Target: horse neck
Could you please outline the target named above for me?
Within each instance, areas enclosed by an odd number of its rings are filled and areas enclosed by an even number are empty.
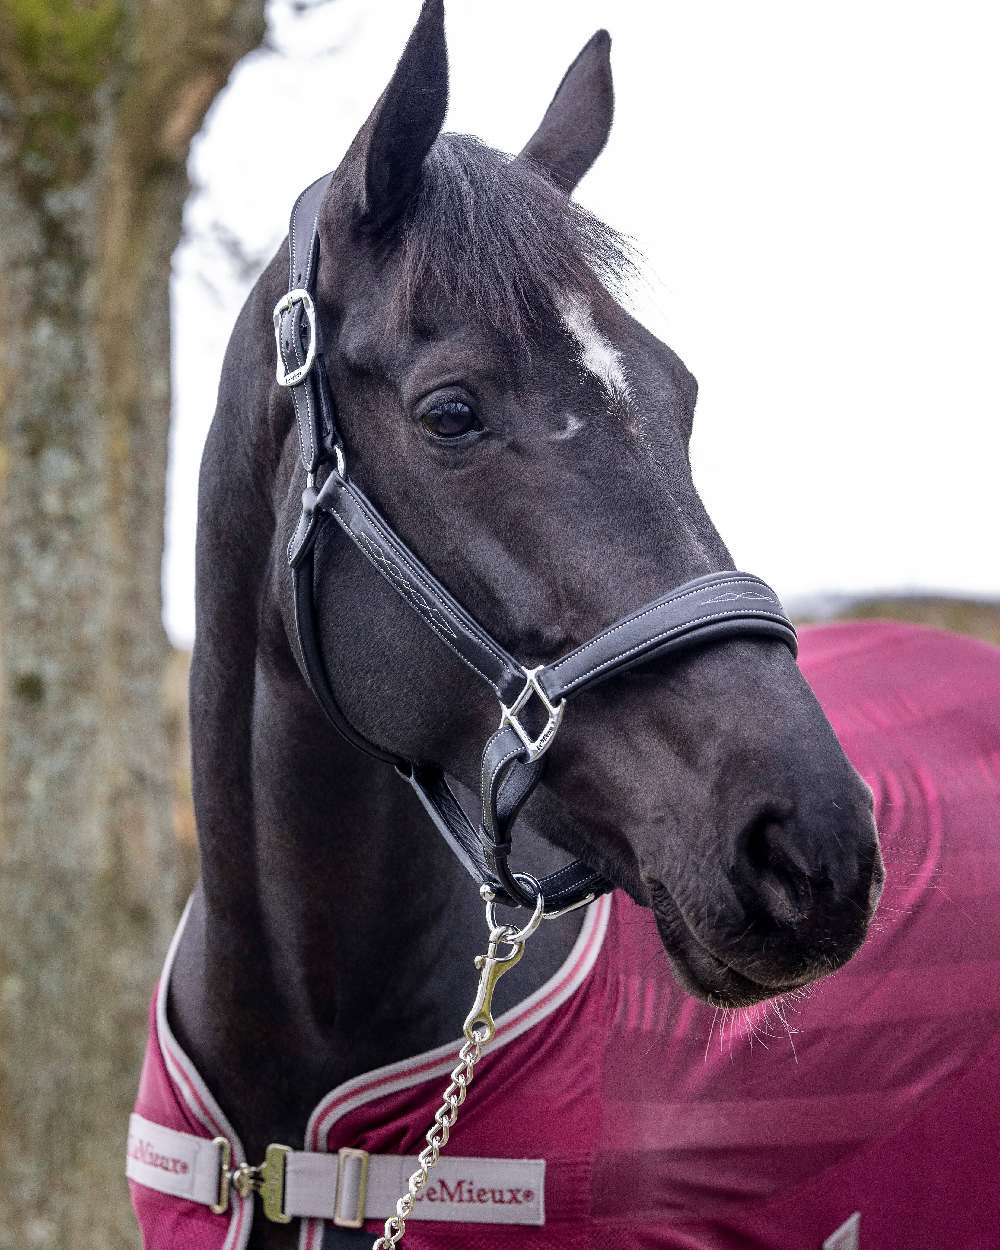
[[[328,726],[287,654],[276,664],[227,639],[225,645],[198,644],[192,670],[192,734],[195,798],[203,871],[175,964],[170,1005],[176,1030],[252,1153],[273,1140],[299,1143],[311,1109],[330,1088],[358,1074],[456,1039],[475,988],[471,957],[484,946],[485,928],[478,893],[405,786],[388,768],[361,755]],[[552,974],[569,952],[577,925],[545,925],[505,989],[521,998]]]

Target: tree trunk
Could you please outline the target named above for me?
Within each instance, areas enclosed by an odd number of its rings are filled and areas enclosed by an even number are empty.
[[[162,691],[167,650],[161,623],[160,575],[169,399],[169,273],[187,187],[185,163],[190,140],[236,61],[263,38],[262,0],[0,0],[0,675],[0,1250],[97,1246],[109,1250],[138,1244],[123,1178],[125,1127],[138,1075],[148,996],[173,920],[174,845]]]

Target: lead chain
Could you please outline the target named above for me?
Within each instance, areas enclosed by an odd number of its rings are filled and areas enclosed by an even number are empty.
[[[407,1220],[411,1214],[421,1189],[427,1184],[430,1170],[438,1161],[458,1117],[458,1111],[465,1100],[468,1088],[473,1079],[475,1066],[481,1056],[483,1041],[477,1031],[472,1038],[465,1041],[459,1051],[459,1064],[452,1070],[450,1083],[444,1093],[443,1100],[434,1117],[434,1123],[425,1136],[427,1144],[418,1156],[418,1167],[407,1180],[407,1192],[397,1200],[396,1213],[386,1220],[383,1233],[374,1241],[372,1250],[393,1250],[404,1236]]]
[[[520,961],[526,940],[536,931],[544,913],[544,901],[537,881],[526,876],[518,878],[535,888],[536,896],[534,912],[525,927],[518,930],[497,923],[492,889],[484,885],[479,892],[485,903],[489,938],[486,954],[476,957],[475,966],[481,974],[476,998],[464,1026],[465,1039],[458,1053],[459,1062],[451,1072],[449,1084],[425,1138],[427,1144],[417,1156],[418,1166],[408,1179],[407,1190],[397,1201],[395,1214],[386,1219],[383,1232],[374,1242],[371,1250],[394,1250],[405,1234],[407,1220],[411,1215],[421,1190],[428,1184],[430,1169],[437,1164],[466,1097],[484,1047],[494,1036],[495,1026],[492,1014],[492,998],[498,980]],[[500,947],[507,947],[508,954],[501,953]]]

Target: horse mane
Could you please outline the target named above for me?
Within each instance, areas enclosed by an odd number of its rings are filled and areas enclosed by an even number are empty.
[[[401,219],[394,241],[400,250],[398,276],[389,311],[397,325],[434,325],[443,309],[492,328],[506,339],[525,348],[541,319],[558,310],[561,298],[572,292],[594,295],[601,289],[618,298],[636,272],[635,251],[625,238],[560,191],[538,166],[489,148],[473,136],[442,133],[428,152],[418,187]]]

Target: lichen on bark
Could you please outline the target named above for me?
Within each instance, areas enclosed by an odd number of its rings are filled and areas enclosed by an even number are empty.
[[[110,1250],[137,1244],[122,1175],[122,1139],[138,1070],[148,996],[171,924],[175,849],[162,691],[167,651],[161,623],[160,570],[169,397],[169,272],[187,188],[186,147],[232,67],[263,35],[263,0],[0,0],[0,304],[6,315],[0,346],[0,1095],[0,1194],[11,1195],[0,1221],[0,1250],[95,1245]]]

